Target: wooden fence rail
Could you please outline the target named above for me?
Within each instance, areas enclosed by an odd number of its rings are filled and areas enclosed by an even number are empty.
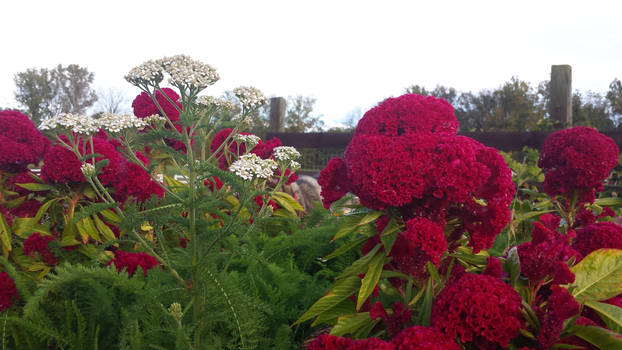
[[[487,146],[496,148],[505,151],[516,151],[521,150],[525,145],[536,149],[540,149],[544,140],[550,132],[539,131],[537,132],[465,132],[460,134],[474,139]],[[289,133],[271,132],[267,134],[267,139],[274,137],[278,137],[284,145],[300,148],[345,148],[352,138],[353,133]],[[622,150],[622,131],[616,130],[602,132],[613,139]]]

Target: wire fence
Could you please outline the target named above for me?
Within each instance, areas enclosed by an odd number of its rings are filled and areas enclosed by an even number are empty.
[[[305,173],[314,173],[318,172],[323,169],[331,158],[339,157],[343,157],[345,148],[302,148],[297,150],[301,153],[301,160],[300,158],[301,167],[301,171]]]

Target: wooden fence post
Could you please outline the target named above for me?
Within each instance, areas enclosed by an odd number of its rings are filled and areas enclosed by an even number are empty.
[[[271,132],[284,132],[284,127],[286,107],[286,100],[282,97],[274,97],[270,99],[270,123],[269,127]]]
[[[556,127],[563,128],[572,126],[572,74],[570,65],[552,65],[551,71],[550,92],[550,115]]]

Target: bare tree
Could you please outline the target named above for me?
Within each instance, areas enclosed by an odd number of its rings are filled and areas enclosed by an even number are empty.
[[[95,113],[111,113],[115,114],[129,112],[131,108],[130,104],[131,100],[124,90],[119,89],[115,88],[109,88],[105,89],[99,89],[97,95],[98,98],[94,108]]]

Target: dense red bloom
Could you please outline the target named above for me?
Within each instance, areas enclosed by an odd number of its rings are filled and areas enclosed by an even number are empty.
[[[135,197],[139,202],[143,202],[148,199],[154,194],[160,197],[164,194],[164,190],[150,178],[149,174],[137,164],[132,163],[125,161],[120,167],[118,177],[119,181],[116,185],[116,190],[114,194],[114,198],[122,202],[126,200],[129,197]]]
[[[23,246],[23,253],[30,257],[35,258],[35,253],[38,253],[41,258],[46,264],[51,265],[56,265],[58,262],[56,258],[50,251],[48,246],[49,242],[53,241],[55,237],[49,236],[43,236],[38,233],[33,233],[24,241]]]
[[[219,190],[223,187],[224,183],[219,177],[215,176],[212,177],[204,180],[204,186],[205,186],[209,187],[210,191]]]
[[[392,314],[390,317],[381,302],[377,302],[370,308],[370,316],[372,320],[381,319],[385,321],[387,334],[391,337],[395,336],[402,330],[404,325],[408,325],[410,323],[411,315],[411,311],[400,302],[395,302],[392,308]]]
[[[146,92],[141,92],[134,100],[132,104],[134,115],[140,118],[144,118],[153,115],[163,115],[152,99]],[[167,98],[159,91],[156,91],[155,95],[158,103],[170,120],[174,122],[179,119],[179,112],[175,106],[169,102]],[[173,90],[169,88],[163,88],[162,91],[176,104],[179,109],[182,109],[182,105],[179,101],[179,95]]]
[[[487,259],[487,264],[483,274],[497,278],[502,278],[503,274],[503,268],[498,258],[497,258],[493,256],[489,256]]]
[[[35,127],[31,120],[25,115],[17,111],[9,110],[0,111],[0,171],[16,173],[25,171],[28,164],[38,164],[50,143]]]
[[[534,222],[532,233],[532,241],[523,243],[518,246],[521,273],[533,282],[539,281],[548,276],[553,276],[557,273],[556,279],[561,282],[571,278],[563,267],[558,264],[566,264],[568,260],[574,257],[578,262],[581,258],[581,254],[571,247],[569,240],[574,237],[574,231],[564,234],[558,233],[555,229],[559,223],[559,216],[552,220],[552,215],[548,214],[542,216],[548,227],[539,222]]]
[[[307,346],[307,350],[348,350],[350,346],[354,343],[354,340],[347,338],[334,336],[327,334],[322,334]]]
[[[545,180],[543,184],[543,191],[550,195],[566,194],[573,190],[578,190],[590,192],[602,190],[603,185],[602,181],[607,178],[612,169],[618,164],[618,158],[619,150],[615,142],[610,138],[600,133],[595,129],[587,127],[576,127],[553,132],[544,142],[538,163],[545,173]]]
[[[400,271],[410,274],[416,278],[425,278],[427,274],[426,266],[429,261],[438,266],[441,256],[447,249],[447,245],[442,226],[425,218],[414,218],[406,222],[406,230],[398,236],[392,248],[391,253],[393,260]]]
[[[431,325],[452,338],[459,337],[462,342],[471,342],[479,349],[496,349],[497,344],[503,347],[507,347],[510,340],[518,335],[523,323],[521,312],[521,297],[513,288],[499,279],[490,276],[467,273],[454,282],[446,285],[434,301],[432,308]]]
[[[273,151],[276,147],[282,146],[280,139],[274,136],[273,138],[264,142],[260,141],[251,151],[251,153],[255,154],[259,157],[263,159],[267,159],[272,157]]]
[[[402,330],[392,341],[396,350],[460,350],[460,346],[450,337],[432,328],[420,326],[416,326]]]
[[[287,179],[285,183],[285,185],[289,185],[294,182],[298,179],[298,175],[297,174],[292,172],[290,169],[286,169],[284,174],[284,178]],[[274,174],[276,177],[280,177],[281,176],[281,172],[280,169],[276,169]]]
[[[355,131],[355,137],[364,134],[372,134],[390,136],[399,136],[405,133],[423,132],[428,133],[441,133],[456,134],[459,124],[454,114],[453,108],[448,102],[443,99],[427,96],[427,97],[415,94],[406,94],[399,97],[387,99],[367,112],[359,122]]]
[[[318,178],[318,182],[321,187],[321,196],[324,207],[328,209],[332,203],[338,200],[351,190],[351,184],[348,178],[346,164],[342,158],[332,158],[320,173]]]
[[[346,349],[351,350],[395,350],[395,345],[391,343],[378,338],[369,338],[367,339],[357,340],[351,345]]]
[[[25,217],[35,217],[38,211],[42,205],[42,203],[35,199],[27,199],[17,207],[9,209],[10,213],[16,217],[24,218]]]
[[[548,349],[557,342],[559,341],[559,337],[563,328],[563,324],[565,320],[579,313],[580,309],[580,305],[569,293],[565,288],[554,285],[550,287],[551,294],[547,301],[546,310],[536,307],[533,308],[541,323],[541,328],[539,333],[537,339],[543,349]]]
[[[4,271],[0,273],[0,312],[12,306],[13,302],[19,300],[19,296],[14,282],[8,274],[8,273]]]
[[[605,248],[622,249],[622,227],[612,222],[600,222],[596,223],[590,224],[576,231],[577,236],[572,247],[585,257],[592,252],[598,249]]]
[[[111,259],[106,265],[114,264],[118,272],[121,272],[125,267],[129,276],[133,276],[139,266],[141,267],[145,276],[146,276],[148,270],[156,266],[160,265],[158,261],[152,256],[146,253],[142,252],[135,253],[118,250],[115,253],[115,258]]]
[[[44,163],[41,169],[41,173],[43,178],[49,181],[59,183],[77,183],[86,181],[82,173],[81,168],[82,164],[73,152],[60,145],[53,145],[47,152],[44,157]],[[108,165],[101,170],[98,177],[104,186],[115,185],[119,180],[119,171],[120,165],[124,160],[114,145],[104,138],[93,137],[93,147],[94,153],[102,156],[95,157],[95,163],[105,159],[108,159]],[[92,154],[90,144],[86,144],[86,154]],[[89,156],[86,160],[87,163],[93,164],[93,160]],[[82,150],[82,141],[78,147]]]
[[[574,228],[586,226],[606,217],[616,218],[615,212],[609,207],[603,207],[601,214],[596,214],[591,210],[587,209],[583,206],[579,206],[573,227]]]

